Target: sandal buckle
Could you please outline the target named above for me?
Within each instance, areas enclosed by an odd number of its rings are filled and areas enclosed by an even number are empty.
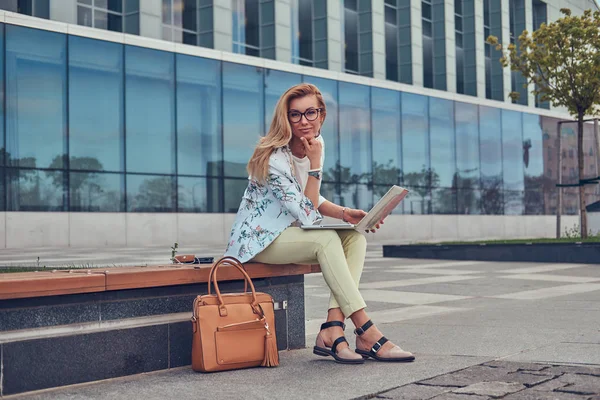
[[[361,328],[363,327],[359,327],[354,330],[354,333],[359,336],[363,334],[365,331]]]
[[[374,353],[376,353],[382,346],[383,345],[378,342],[375,342],[375,343],[372,347],[371,351]]]

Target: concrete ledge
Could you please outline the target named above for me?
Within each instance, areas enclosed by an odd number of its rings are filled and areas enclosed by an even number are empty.
[[[600,264],[600,243],[537,243],[533,244],[468,244],[446,245],[383,245],[383,257],[439,259],[490,261],[513,261],[536,262],[569,263]]]
[[[0,279],[0,349],[0,396],[189,365],[191,360],[192,327],[190,322],[193,301],[197,295],[207,294],[209,265],[170,265],[151,267],[114,268],[107,270],[1,274]],[[320,267],[313,265],[270,265],[249,263],[245,265],[257,291],[269,293],[275,301],[275,331],[279,350],[305,348],[305,334],[304,274],[318,272]],[[238,270],[224,265],[219,271],[219,285],[222,292],[241,292],[245,287]]]

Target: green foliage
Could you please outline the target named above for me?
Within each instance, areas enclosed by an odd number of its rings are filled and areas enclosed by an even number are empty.
[[[600,12],[585,11],[582,16],[572,16],[570,9],[561,9],[563,17],[549,24],[544,24],[532,34],[525,30],[518,38],[518,46],[511,44],[504,49],[496,37],[491,36],[486,40],[504,55],[499,59],[504,67],[509,67],[514,71],[519,71],[526,78],[528,83],[537,85],[533,91],[533,95],[540,95],[540,101],[549,101],[555,106],[565,106],[574,117],[581,115],[592,115],[598,112],[597,107],[600,103]],[[518,97],[517,93],[511,93],[512,98]]]

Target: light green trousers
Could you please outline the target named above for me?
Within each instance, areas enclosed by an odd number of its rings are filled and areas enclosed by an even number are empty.
[[[365,303],[358,289],[359,282],[363,269],[366,252],[366,237],[355,230],[304,230],[298,227],[289,227],[263,251],[254,257],[254,261],[271,264],[284,264],[288,263],[303,264],[320,264],[324,279],[331,290],[329,309],[339,307],[346,318],[355,312],[366,307]]]

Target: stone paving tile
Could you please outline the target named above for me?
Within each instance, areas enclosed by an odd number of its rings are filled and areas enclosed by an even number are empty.
[[[473,395],[461,394],[449,393],[445,393],[440,395],[433,398],[431,399],[434,400],[488,400],[489,398],[490,397],[484,396]]]
[[[424,400],[433,398],[435,396],[450,390],[448,387],[413,384],[411,384],[380,394],[375,398],[382,399],[390,399],[413,400]]]
[[[452,393],[472,395],[491,396],[489,397],[497,398],[526,389],[524,385],[519,383],[493,382],[478,382],[463,388],[453,390]]]
[[[484,366],[475,366],[468,369],[445,375],[436,377],[423,381],[423,384],[452,387],[462,387],[467,386],[475,382],[492,381],[496,381],[509,383],[513,382],[523,384],[528,387],[540,384],[553,378],[553,375],[546,375],[523,372],[518,372],[519,366],[513,366],[510,368]]]
[[[543,371],[545,373],[549,373],[558,375],[566,373],[592,375],[600,377],[600,368],[595,367],[579,366],[569,366],[565,365],[561,366],[551,366]]]
[[[526,391],[519,392],[503,397],[502,400],[589,400],[591,399],[587,396],[576,395],[568,393],[562,393],[550,392],[546,393],[540,392],[535,392],[528,390],[524,390]]]
[[[491,367],[495,367],[508,369],[511,371],[523,370],[534,371],[541,371],[547,369],[552,366],[547,364],[523,363],[519,363],[502,361],[493,361],[482,364]]]
[[[585,394],[594,395],[600,393],[600,377],[593,376],[589,375],[575,374],[565,374],[556,379],[560,380],[559,381],[567,383],[568,385],[561,388],[554,390],[564,392]]]

